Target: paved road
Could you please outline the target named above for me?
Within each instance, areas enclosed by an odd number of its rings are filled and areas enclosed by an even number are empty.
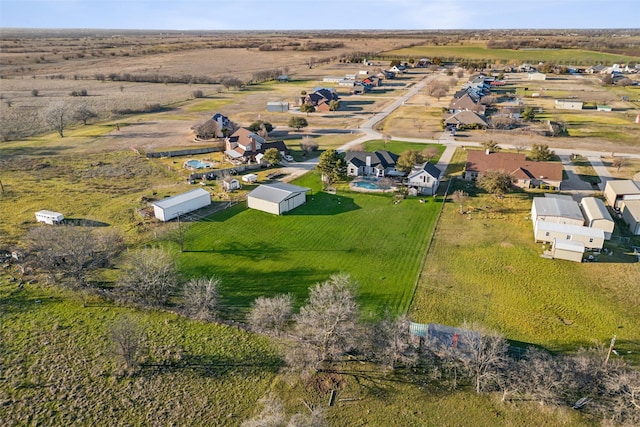
[[[563,191],[571,191],[578,199],[587,194],[592,194],[594,190],[589,184],[580,180],[570,159],[571,154],[578,153],[588,158],[601,181],[599,188],[603,190],[607,181],[613,179],[608,170],[601,161],[602,157],[610,155],[610,152],[586,151],[574,149],[566,149],[549,147],[560,157],[569,179],[563,182]],[[350,131],[358,134],[358,137],[340,147],[337,151],[345,151],[352,147],[374,139],[382,139],[383,135],[374,129],[375,125],[386,118],[390,114],[422,90],[436,75],[425,76],[397,99],[379,112],[374,114],[369,118],[357,129]],[[445,172],[457,147],[470,146],[481,146],[480,142],[466,141],[462,142],[449,135],[446,131],[437,139],[427,139],[398,137],[403,141],[430,144],[443,143],[446,147],[436,166],[442,171]],[[313,158],[305,161],[286,164],[282,172],[288,175],[285,180],[290,181],[315,168],[319,158]],[[615,153],[620,156],[640,159],[640,154],[622,153]],[[515,149],[515,146],[500,144],[504,149]]]

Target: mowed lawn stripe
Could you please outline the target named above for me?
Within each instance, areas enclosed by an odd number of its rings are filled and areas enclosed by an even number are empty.
[[[216,275],[222,279],[221,293],[229,318],[242,318],[255,297],[291,293],[299,306],[308,296],[308,287],[336,273],[349,273],[358,283],[359,299],[366,313],[376,317],[387,309],[394,313],[404,312],[408,307],[414,282],[430,236],[433,231],[440,203],[431,201],[423,204],[415,199],[407,199],[395,205],[391,196],[343,192],[335,194],[314,191],[307,198],[306,204],[283,216],[277,216],[246,208],[243,203],[191,226],[185,236],[185,251],[179,258],[181,270],[187,277]]]

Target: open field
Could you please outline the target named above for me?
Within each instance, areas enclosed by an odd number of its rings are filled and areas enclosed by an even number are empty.
[[[277,216],[246,208],[241,204],[190,226],[185,234],[185,252],[178,257],[184,276],[217,276],[221,278],[224,304],[231,311],[225,315],[240,320],[255,297],[291,293],[298,305],[306,298],[308,287],[337,273],[348,273],[358,282],[360,299],[367,316],[378,317],[386,310],[395,313],[404,312],[408,307],[419,268],[441,204],[434,199],[422,204],[416,199],[407,199],[395,205],[391,196],[339,191],[335,194],[321,192],[319,175],[312,173],[293,183],[313,189],[306,204],[283,216]]]
[[[551,62],[559,64],[588,66],[601,63],[607,64],[636,62],[640,60],[640,56],[629,56],[577,49],[522,49],[518,50],[508,49],[488,49],[484,41],[465,43],[461,45],[427,46],[417,46],[390,51],[387,55],[394,55],[418,58],[425,57],[429,58],[438,57],[448,60],[458,60],[465,59],[492,63],[496,62],[506,65],[526,63],[536,64],[542,62]]]
[[[3,376],[3,384],[0,388],[0,418],[5,426],[36,425],[50,426],[69,425],[155,425],[186,424],[234,426],[251,416],[256,402],[269,388],[281,363],[273,347],[266,338],[223,325],[190,321],[171,313],[133,310],[96,300],[84,306],[79,296],[46,287],[28,285],[21,292],[0,280],[0,310],[2,314],[0,333]],[[143,325],[150,354],[140,373],[133,376],[119,375],[120,363],[112,351],[109,333],[111,324],[124,315],[132,316]]]
[[[597,262],[579,264],[567,261],[543,259],[541,245],[533,242],[530,217],[531,195],[519,193],[500,199],[485,195],[478,195],[469,199],[463,208],[469,213],[461,215],[455,202],[446,204],[430,249],[410,313],[418,321],[457,325],[464,321],[478,321],[503,333],[510,339],[537,344],[552,350],[565,351],[591,345],[593,340],[604,342],[617,333],[619,349],[631,351],[630,358],[637,363],[640,359],[640,301],[637,291],[640,280],[640,266],[630,254],[630,244],[619,245],[612,240],[604,245],[613,251],[614,256],[600,255]]]
[[[295,103],[301,92],[326,85],[321,78],[357,72],[363,64],[341,61],[355,51],[383,52],[401,47],[454,37],[453,33],[408,33],[400,35],[258,35],[260,43],[272,42],[284,50],[262,51],[251,37],[139,34],[28,38],[0,39],[0,113],[24,114],[29,125],[39,126],[37,110],[52,102],[89,103],[103,112],[86,126],[71,124],[63,139],[52,133],[40,133],[30,138],[0,144],[0,179],[5,189],[0,198],[0,229],[0,249],[20,248],[23,234],[35,224],[34,212],[40,209],[60,210],[70,219],[85,219],[122,231],[129,247],[158,241],[175,250],[177,222],[166,224],[138,215],[148,202],[195,188],[186,182],[185,158],[148,159],[133,153],[201,146],[190,128],[219,111],[242,126],[261,118],[277,126],[271,137],[286,140],[296,160],[304,159],[298,145],[306,135],[316,139],[320,150],[336,148],[360,136],[358,126],[432,71],[417,69],[365,96],[350,96],[340,87],[343,110],[306,116],[310,126],[296,133],[287,126],[291,113],[266,113],[265,102],[278,99]],[[406,199],[394,205],[393,196],[350,192],[346,184],[338,185],[337,194],[322,193],[315,171],[293,183],[313,188],[307,204],[282,217],[245,209],[243,203],[198,222],[180,224],[186,231],[185,253],[176,254],[183,278],[211,275],[221,278],[222,316],[241,321],[254,298],[291,292],[298,308],[308,295],[308,287],[338,272],[349,273],[359,282],[359,299],[367,319],[379,318],[386,308],[393,314],[407,312],[414,321],[459,325],[463,320],[479,321],[509,338],[567,352],[619,335],[617,348],[628,362],[640,364],[640,264],[627,254],[629,244],[610,243],[614,256],[600,255],[598,262],[579,264],[540,258],[541,246],[532,241],[529,194],[517,193],[501,199],[475,194],[464,207],[470,213],[460,216],[457,205],[448,201],[436,230],[435,219],[444,202],[438,198]],[[224,325],[192,322],[169,312],[134,310],[89,296],[89,304],[81,295],[30,282],[20,293],[0,275],[0,355],[6,380],[0,388],[0,418],[12,425],[122,424],[237,425],[260,410],[258,400],[271,390],[284,400],[289,412],[305,411],[304,402],[326,407],[327,395],[309,390],[277,370],[282,364],[274,342]],[[326,409],[330,425],[469,425],[597,425],[597,421],[582,418],[578,412],[524,404],[503,404],[493,395],[478,396],[466,390],[453,394],[418,379],[415,383],[364,367],[353,369],[347,364],[342,368],[346,384],[335,407]],[[542,93],[540,98],[522,97],[524,104],[544,108],[538,119],[566,121],[571,137],[556,138],[482,131],[461,132],[455,139],[527,145],[542,143],[561,148],[602,150],[614,153],[640,152],[640,131],[628,121],[640,104],[620,100],[623,95],[638,98],[636,88],[601,87],[590,79],[561,78],[529,83],[514,73],[507,81]],[[420,92],[377,126],[394,140],[366,142],[365,149],[387,149],[398,154],[408,149],[437,148],[440,156],[445,146],[403,142],[401,137],[438,138],[442,109],[469,76],[465,73],[440,100]],[[136,317],[147,327],[149,343],[166,355],[180,348],[181,360],[163,366],[146,366],[137,377],[120,377],[108,347],[108,325],[123,313]],[[216,83],[158,83],[100,80],[95,75],[114,73],[210,76]],[[231,74],[250,80],[255,72],[270,68],[286,70],[293,80],[288,83],[266,82],[228,90],[216,80]],[[613,105],[613,113],[553,111],[553,98],[578,96],[591,106],[603,101]],[[317,51],[294,51],[291,41],[344,41],[343,47]],[[617,172],[608,158],[602,158],[614,176],[629,178],[640,172],[638,161],[630,161]],[[471,42],[472,32],[450,52],[484,55],[489,51]],[[494,54],[570,55],[579,51],[492,50]],[[222,193],[215,182],[205,184],[218,200],[241,198],[253,185],[233,194]],[[446,173],[460,174],[467,155],[458,149]],[[113,108],[144,108],[159,104],[158,112],[114,114]],[[387,67],[390,61],[373,58],[371,70]],[[88,89],[87,97],[71,97],[71,90]],[[117,273],[114,269],[103,276],[107,286]],[[593,168],[584,162],[582,173],[592,175]],[[193,99],[193,90],[202,90],[205,98]],[[331,60],[309,66],[310,58]],[[259,170],[260,181],[274,170]],[[443,73],[436,78],[449,82],[453,77]],[[583,51],[576,60],[585,61],[590,52]],[[608,61],[620,57],[596,56],[596,60]],[[427,254],[427,244],[434,231],[436,236]],[[431,55],[416,49],[416,58]],[[205,156],[221,160],[219,152]],[[216,45],[226,37],[229,46]],[[159,357],[148,365],[163,364]]]

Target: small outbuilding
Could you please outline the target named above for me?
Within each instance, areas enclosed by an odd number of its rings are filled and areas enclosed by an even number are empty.
[[[222,181],[222,185],[225,191],[229,192],[240,189],[241,185],[239,180],[235,178],[229,178],[231,179],[226,179]]]
[[[253,183],[257,181],[258,177],[256,174],[247,174],[242,176],[242,181],[248,183]]]
[[[577,262],[582,262],[583,256],[585,251],[585,247],[584,243],[576,241],[569,240],[565,240],[554,238],[552,244],[551,252],[551,256],[555,259],[560,259],[572,261]]]
[[[578,100],[574,100],[558,99],[559,100],[555,100],[555,109],[570,110],[582,110],[583,108],[583,102]]]
[[[200,188],[187,192],[153,203],[155,217],[162,221],[168,221],[177,217],[191,212],[211,204],[211,196],[209,192],[201,188]]]
[[[580,206],[586,219],[586,226],[603,229],[605,236],[606,241],[610,239],[614,230],[615,223],[604,203],[602,200],[594,197],[584,197],[580,202]]]
[[[532,203],[531,218],[534,225],[540,221],[550,222],[562,224],[570,224],[580,226],[584,225],[584,218],[578,203],[571,198],[557,197],[535,197]]]
[[[289,102],[273,101],[267,103],[267,111],[270,112],[288,112],[289,110]]]
[[[281,215],[298,207],[306,202],[306,192],[310,190],[309,188],[301,187],[282,182],[267,184],[262,184],[248,194],[247,199],[247,208],[259,210],[277,215]]]
[[[40,210],[35,213],[36,218],[37,222],[53,225],[59,224],[63,222],[64,218],[63,214],[57,212],[46,210]]]

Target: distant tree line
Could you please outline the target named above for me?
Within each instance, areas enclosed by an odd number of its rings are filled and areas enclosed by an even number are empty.
[[[148,83],[162,83],[166,84],[171,83],[194,84],[218,84],[220,83],[218,78],[207,76],[196,76],[185,74],[176,76],[172,75],[155,73],[151,74],[145,74],[119,73],[113,72],[108,74],[98,73],[94,75],[95,79],[101,81],[109,80],[114,81],[139,82]]]

